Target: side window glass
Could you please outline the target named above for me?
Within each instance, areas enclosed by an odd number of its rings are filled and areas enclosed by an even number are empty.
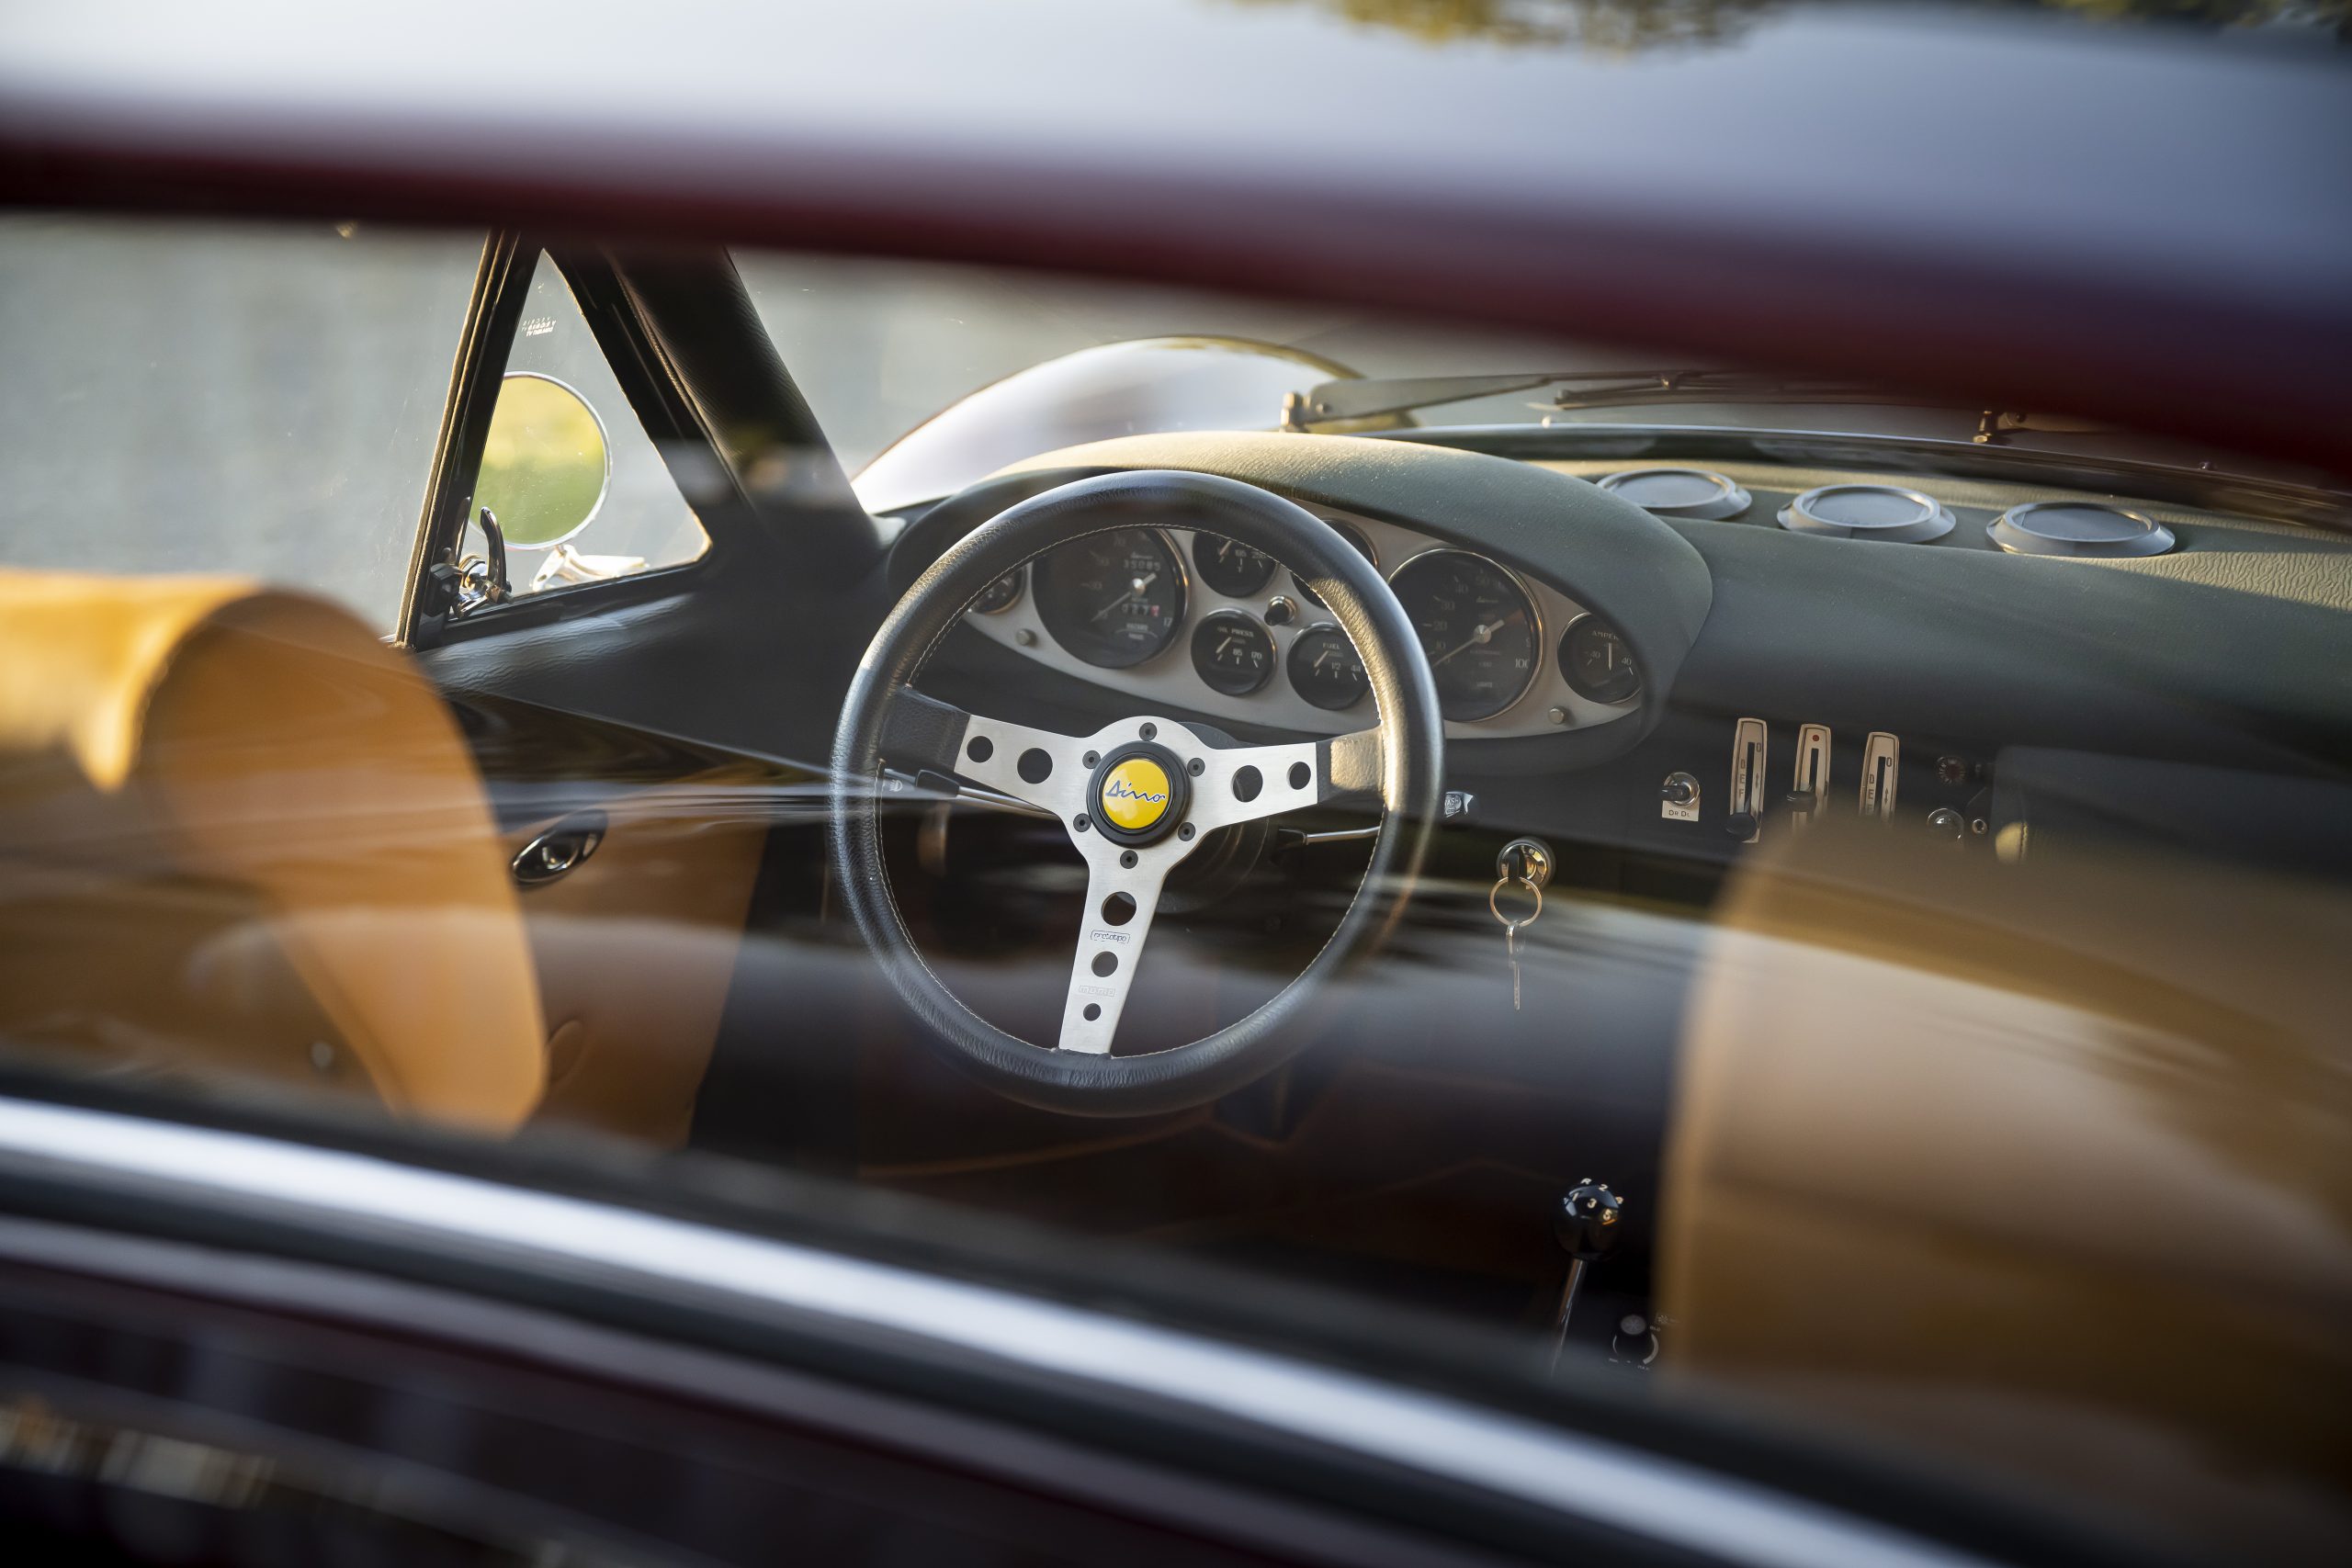
[[[492,511],[505,539],[511,590],[519,595],[692,561],[707,547],[707,537],[654,443],[639,422],[558,267],[543,254],[538,259],[493,413],[475,491],[475,506]]]
[[[484,236],[422,233],[356,224],[232,224],[9,212],[0,216],[0,446],[9,480],[0,491],[0,566],[102,573],[240,574],[336,599],[387,633],[397,616]]]

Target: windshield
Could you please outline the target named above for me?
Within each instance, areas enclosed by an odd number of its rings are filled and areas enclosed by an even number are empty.
[[[2041,407],[1990,407],[1843,377],[1709,363],[1702,351],[1507,333],[1394,313],[938,264],[853,262],[753,252],[737,257],[756,310],[869,509],[887,511],[937,496],[1000,465],[1083,438],[1151,428],[1295,428],[1331,433],[1494,427],[1573,435],[1580,425],[1781,431],[1984,445],[2326,482],[2311,470],[2237,455],[2216,444],[2160,440]],[[1027,446],[988,444],[948,470],[879,459],[905,436],[976,393],[1011,382],[1000,396],[1057,410]],[[1329,415],[1302,405],[1329,386],[1347,407]],[[1238,368],[1244,355],[1257,358],[1254,375]]]

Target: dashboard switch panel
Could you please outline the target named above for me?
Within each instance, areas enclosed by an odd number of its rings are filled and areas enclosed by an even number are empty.
[[[1755,842],[1758,837],[1766,802],[1769,730],[1765,720],[1752,717],[1738,719],[1735,730],[1730,779],[1729,810],[1742,842]]]
[[[1901,744],[1895,735],[1886,732],[1871,732],[1866,739],[1859,796],[1860,811],[1864,818],[1891,821],[1895,809]]]

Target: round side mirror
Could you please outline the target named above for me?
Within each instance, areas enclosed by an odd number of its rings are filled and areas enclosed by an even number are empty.
[[[516,371],[503,378],[487,436],[475,494],[475,505],[492,511],[510,548],[545,549],[575,536],[595,518],[609,487],[611,465],[605,428],[593,408],[574,389],[548,376]]]

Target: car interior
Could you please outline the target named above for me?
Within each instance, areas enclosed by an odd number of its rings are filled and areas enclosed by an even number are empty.
[[[158,579],[0,570],[0,1031],[14,1054],[176,1091],[261,1095],[497,1138],[748,1161],[1446,1320],[1598,1375],[1799,1407],[2052,1496],[2097,1497],[2285,1551],[2318,1517],[2352,1436],[2347,1172],[2324,1156],[2352,1115],[2343,1067],[2352,502],[2333,479],[2155,440],[2043,440],[2029,415],[1972,408],[1958,436],[1785,421],[1837,390],[1741,371],[1695,389],[1750,417],[1698,423],[1650,417],[1640,376],[1536,422],[1444,423],[1434,400],[1558,394],[1562,376],[1417,386],[1276,347],[1150,344],[1263,413],[1134,418],[1112,368],[987,387],[851,474],[726,253],[548,243],[509,232],[492,242],[392,637],[311,594],[230,574]],[[595,417],[656,450],[701,536],[690,558],[618,561],[597,530],[541,541],[482,529],[479,489],[549,277],[571,297],[624,401]],[[2124,1450],[2084,1437],[2134,1422],[2194,1439]],[[2158,1333],[2122,1307],[2187,1272]],[[2259,1458],[2233,1476],[2198,1459],[2212,1446]]]

